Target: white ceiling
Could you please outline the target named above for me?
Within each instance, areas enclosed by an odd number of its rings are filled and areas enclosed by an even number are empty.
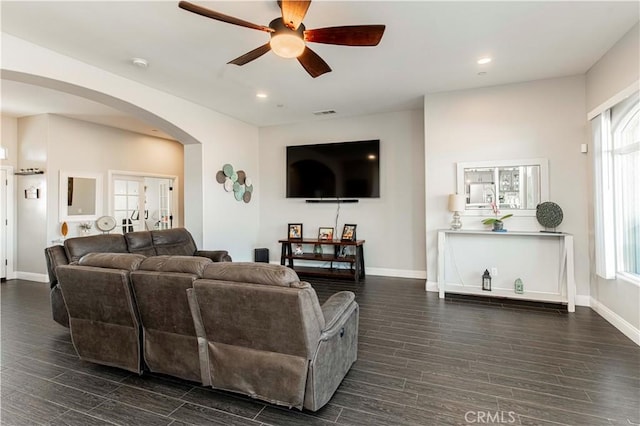
[[[310,47],[332,67],[333,72],[312,79],[296,61],[279,58],[271,52],[242,67],[225,63],[268,41],[269,34],[216,21],[179,9],[176,1],[115,2],[111,1],[1,1],[2,31],[258,126],[265,126],[321,119],[312,112],[333,109],[338,117],[421,107],[423,95],[428,93],[497,85],[585,73],[600,57],[639,20],[640,3],[635,1],[539,2],[313,1],[304,22],[308,29],[354,24],[386,24],[385,36],[377,47],[346,47],[309,43]],[[45,112],[56,113],[107,124],[124,120],[124,114],[108,109],[101,112],[97,105],[86,107],[74,100],[68,101],[55,97],[46,105],[40,88],[37,96],[29,96],[29,86],[4,80],[2,88],[2,112],[18,116]],[[275,1],[192,1],[196,4],[258,24],[267,25],[280,11]],[[133,57],[146,58],[150,65],[144,70],[130,65]],[[479,66],[475,61],[486,54],[494,59],[490,65]],[[268,93],[268,99],[256,99],[257,91]]]

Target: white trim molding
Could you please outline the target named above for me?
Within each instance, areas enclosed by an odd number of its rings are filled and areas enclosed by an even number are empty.
[[[617,104],[639,90],[640,86],[640,80],[636,80],[636,81],[601,104],[596,107],[591,111],[587,115],[587,119],[590,121],[595,117],[610,108]]]
[[[620,331],[637,345],[640,346],[640,329],[637,328],[620,316],[592,297],[591,300],[591,308]]]
[[[15,274],[15,278],[18,279],[31,281],[45,283],[49,283],[49,279],[47,274],[34,273],[17,271]]]

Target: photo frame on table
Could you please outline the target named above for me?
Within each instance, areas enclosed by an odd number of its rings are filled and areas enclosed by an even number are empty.
[[[293,240],[301,240],[303,235],[303,224],[301,223],[292,223],[288,224],[288,239]]]
[[[333,240],[334,232],[334,228],[332,227],[320,227],[319,230],[318,236],[318,240],[332,241]]]
[[[341,239],[343,241],[356,241],[356,229],[357,225],[355,224],[345,224],[343,228]]]

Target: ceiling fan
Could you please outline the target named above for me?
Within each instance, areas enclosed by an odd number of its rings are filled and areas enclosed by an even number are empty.
[[[309,74],[314,78],[331,71],[329,65],[318,55],[307,46],[305,42],[312,42],[348,46],[375,46],[381,41],[386,25],[362,25],[330,27],[310,30],[306,30],[302,23],[312,0],[301,1],[277,0],[283,15],[272,20],[268,26],[259,25],[220,13],[186,1],[179,1],[179,8],[216,20],[248,28],[270,33],[271,38],[269,42],[229,62],[229,64],[244,65],[258,58],[271,50],[279,56],[286,58],[296,58]]]

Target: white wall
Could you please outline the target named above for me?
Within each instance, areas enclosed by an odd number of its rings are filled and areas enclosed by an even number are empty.
[[[198,149],[190,145],[185,150],[185,166],[184,175],[185,198],[184,205],[184,223],[193,233],[198,247],[205,249],[228,249],[235,260],[251,260],[258,228],[258,206],[261,194],[256,193],[250,204],[239,203],[216,183],[215,174],[224,164],[229,162],[245,169],[251,175],[258,175],[258,129],[254,126],[244,123],[183,99],[119,76],[25,41],[2,32],[2,75],[6,78],[61,90],[117,108],[153,125],[185,144],[202,144]]]
[[[345,223],[357,224],[357,238],[366,240],[364,248],[366,268],[368,274],[425,278],[424,225],[424,179],[423,122],[422,112],[414,110],[356,117],[329,119],[310,123],[260,128],[260,179],[255,186],[261,195],[259,246],[270,248],[270,261],[278,261],[280,252],[279,239],[287,237],[287,223],[303,223],[304,236],[316,238],[320,226],[335,227],[335,220],[338,204],[308,204],[302,199],[289,199],[285,198],[286,172],[286,146],[332,142],[380,139],[380,152],[381,182],[379,199],[361,199],[357,204],[340,204],[340,214],[336,232],[339,236]]]
[[[640,34],[640,23],[636,25],[624,35],[586,74],[587,112],[591,111],[633,83],[637,83],[640,65],[640,50],[639,46]]]
[[[47,115],[49,125],[47,159],[47,177],[49,186],[48,211],[48,243],[61,237],[58,202],[60,171],[87,172],[101,173],[103,177],[102,202],[103,209],[98,215],[108,214],[108,170],[114,170],[141,173],[174,175],[179,177],[178,190],[179,195],[176,226],[182,226],[183,184],[183,145],[177,142],[55,115]],[[69,232],[68,237],[80,235],[78,223],[69,223]],[[94,226],[91,233],[98,233]]]
[[[640,75],[639,65],[640,61],[640,26],[636,25],[601,58],[586,74],[588,107],[588,112],[606,102],[633,83],[637,86]],[[605,280],[595,275],[595,267],[590,276],[592,304],[595,310],[640,345],[640,286],[621,279]],[[588,202],[589,224],[589,252],[591,264],[595,266],[595,252],[593,210],[594,203],[593,192],[593,152],[589,153]]]
[[[474,161],[543,158],[549,159],[550,200],[559,204],[564,212],[564,220],[557,230],[573,234],[575,239],[575,269],[578,295],[589,296],[588,278],[589,269],[587,225],[587,156],[580,153],[580,144],[584,143],[586,135],[585,84],[584,75],[492,87],[426,95],[425,100],[426,229],[428,282],[436,281],[437,229],[448,228],[452,215],[447,209],[447,195],[456,192],[456,163]],[[519,218],[514,217],[507,220],[505,227],[514,230],[542,230],[534,217]],[[483,229],[482,217],[462,216],[463,229]],[[579,301],[589,301],[586,296]]]
[[[98,215],[108,214],[107,170],[117,170],[179,176],[182,182],[183,168],[183,145],[177,142],[134,133],[114,128],[54,115],[46,114],[18,119],[19,168],[38,167],[45,171],[45,175],[18,176],[16,180],[17,192],[18,230],[16,237],[18,242],[17,261],[17,270],[21,278],[38,279],[34,274],[47,274],[43,250],[61,237],[58,200],[60,171],[89,172],[101,173],[103,177],[103,209]],[[32,185],[40,189],[40,199],[24,199],[24,190]],[[77,223],[69,222],[69,237],[80,235]],[[179,202],[178,212],[183,204],[181,195]],[[91,233],[99,232],[94,228]]]
[[[47,245],[47,199],[49,190],[47,174],[37,175],[16,176],[15,182],[17,203],[17,231],[15,236],[17,241],[16,266],[16,273],[39,274],[46,274],[46,265],[44,257],[44,249]],[[18,119],[18,168],[39,168],[46,171],[47,167],[48,119],[46,115],[29,117]],[[25,199],[24,191],[32,186],[38,188],[40,193],[40,198],[34,199]],[[19,278],[32,279],[38,278],[22,274]]]
[[[1,115],[0,130],[0,143],[7,151],[8,156],[6,160],[0,160],[0,164],[7,166],[17,167],[18,149],[17,139],[18,141],[17,118]]]

